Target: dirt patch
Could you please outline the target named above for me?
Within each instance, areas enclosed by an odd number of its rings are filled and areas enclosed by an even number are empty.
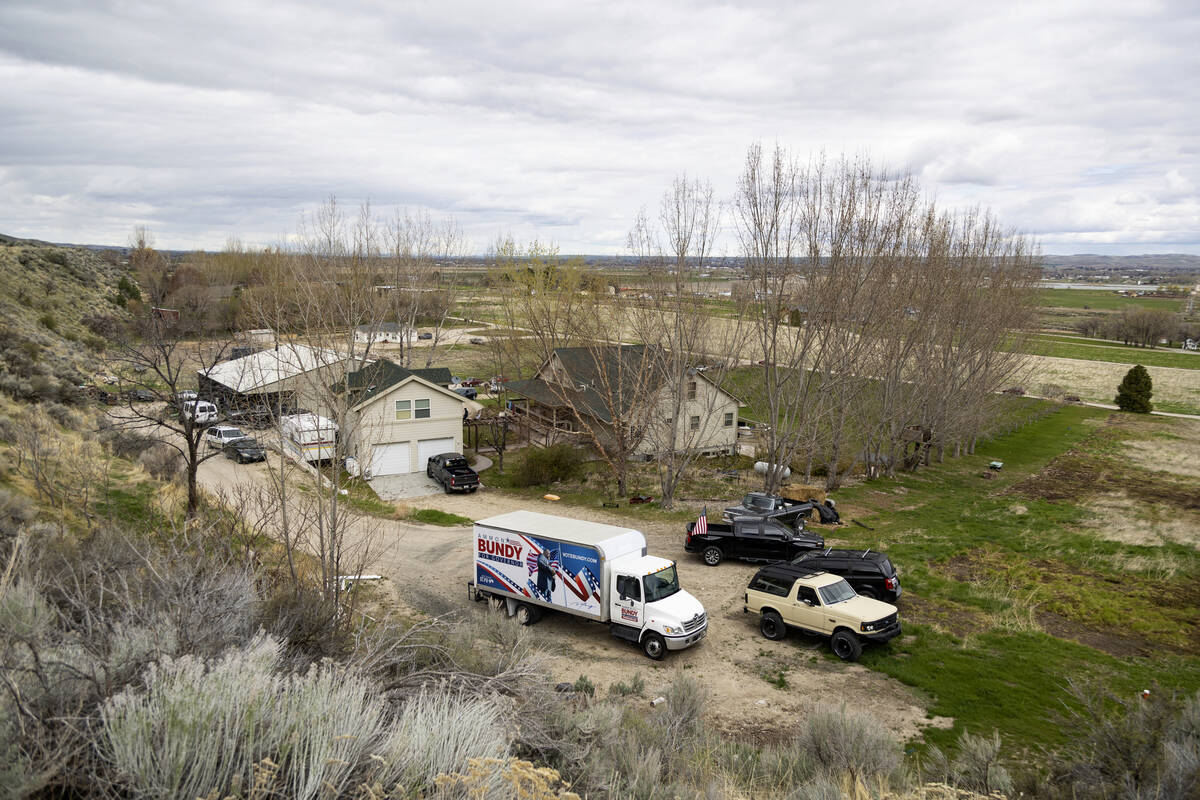
[[[1066,640],[1074,641],[1119,658],[1155,655],[1159,653],[1161,648],[1144,638],[1110,631],[1088,628],[1074,621],[1053,612],[1038,612],[1037,617],[1039,623],[1048,634]]]
[[[638,672],[646,679],[648,700],[662,693],[678,669],[693,675],[708,691],[707,719],[718,729],[747,733],[764,741],[793,732],[796,719],[823,702],[870,708],[886,728],[900,739],[914,738],[928,725],[950,726],[952,719],[927,719],[927,701],[915,691],[882,674],[831,658],[827,644],[795,636],[778,643],[761,638],[754,616],[742,612],[743,593],[757,566],[732,561],[712,569],[683,550],[684,524],[677,522],[635,521],[603,511],[493,493],[485,489],[471,495],[434,494],[416,501],[419,506],[478,519],[522,509],[642,529],[650,552],[677,559],[681,584],[704,603],[710,622],[708,638],[695,647],[670,654],[662,663],[646,659],[635,646],[613,639],[603,625],[560,614],[547,615],[533,629],[536,639],[556,657],[550,667],[555,681],[574,680],[584,674],[604,693],[615,682],[629,683]],[[381,594],[380,607],[412,619],[444,613],[463,615],[489,613],[484,604],[468,603],[466,583],[472,572],[472,531],[470,527],[435,528],[395,520],[357,520],[352,532],[355,537],[372,537],[375,558],[366,570],[390,578],[389,592]],[[201,479],[207,489],[268,481],[265,465],[237,465],[215,458],[201,466]],[[784,672],[788,687],[778,689],[764,678],[764,665]]]

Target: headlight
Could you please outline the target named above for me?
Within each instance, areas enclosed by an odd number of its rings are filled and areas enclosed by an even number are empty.
[[[670,635],[679,635],[685,632],[683,630],[681,627],[675,627],[668,625],[663,625],[664,632]]]
[[[861,630],[865,632],[873,631],[876,627],[876,623],[867,623],[865,622],[861,624]]]

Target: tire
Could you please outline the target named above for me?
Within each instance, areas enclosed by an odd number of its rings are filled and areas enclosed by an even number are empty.
[[[873,589],[869,588],[865,588],[857,592],[860,596],[875,600],[878,600],[878,595]]]
[[[786,625],[779,614],[773,611],[765,611],[760,618],[760,633],[769,640],[778,641],[785,638],[787,631]]]
[[[835,655],[845,661],[852,662],[857,661],[862,651],[862,644],[858,637],[850,631],[845,629],[838,629],[831,638],[831,647]]]
[[[643,638],[641,642],[641,648],[644,654],[649,658],[653,660],[661,660],[665,657],[667,650],[665,642],[662,636],[654,632],[648,632]]]
[[[702,556],[705,563],[709,566],[716,566],[723,560],[723,554],[720,548],[715,546],[709,546],[703,550]]]
[[[535,624],[542,618],[542,610],[538,607],[525,603],[521,603],[517,608],[515,614],[516,619],[521,625],[528,626]]]

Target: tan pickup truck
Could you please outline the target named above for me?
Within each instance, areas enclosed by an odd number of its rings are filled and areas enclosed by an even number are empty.
[[[760,613],[760,631],[764,637],[774,640],[784,639],[790,626],[810,634],[829,637],[833,652],[843,660],[854,661],[860,657],[864,642],[886,642],[901,633],[897,607],[890,604],[857,595],[843,577],[823,572],[813,571],[802,564],[779,562],[762,568],[751,581],[745,594],[744,612]]]

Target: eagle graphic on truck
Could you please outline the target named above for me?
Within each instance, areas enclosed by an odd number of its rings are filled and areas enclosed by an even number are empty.
[[[644,534],[635,530],[526,511],[518,511],[475,522],[474,576],[468,587],[474,600],[487,600],[496,610],[505,610],[524,624],[535,624],[548,609],[608,624],[611,635],[638,644],[648,657],[661,660],[668,650],[684,649],[701,640],[707,632],[707,617],[699,600],[680,588],[674,561],[647,555]]]

